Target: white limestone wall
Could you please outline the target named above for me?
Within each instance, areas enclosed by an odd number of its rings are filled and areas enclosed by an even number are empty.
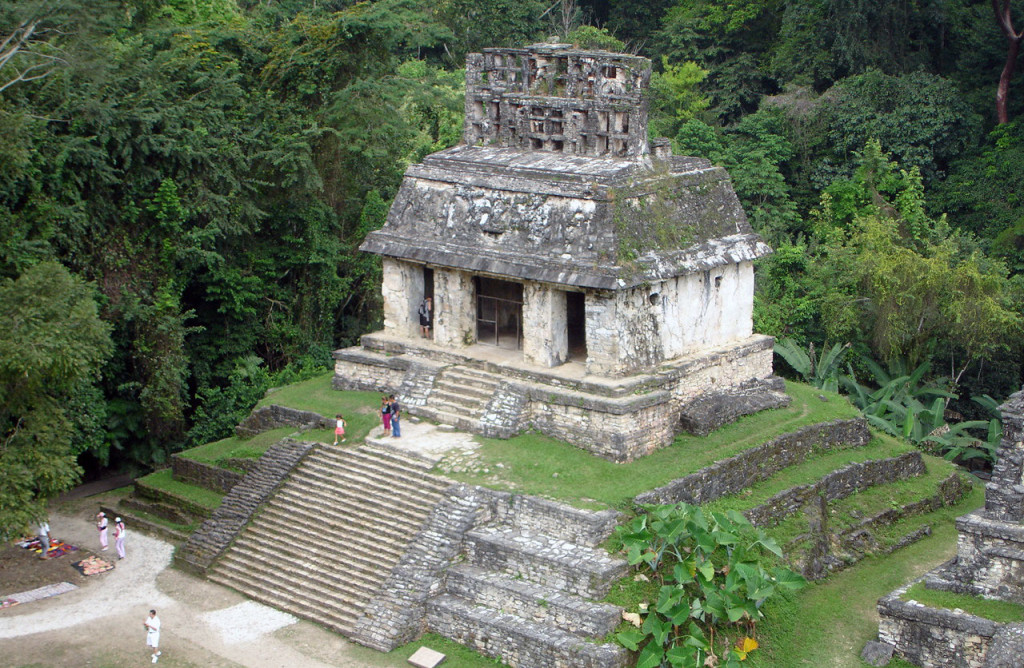
[[[651,289],[660,291],[660,303],[664,325],[661,331],[661,342],[664,358],[670,359],[698,350],[715,347],[728,342],[748,338],[752,333],[752,319],[754,280],[753,265],[749,261],[683,276],[663,282]]]
[[[458,270],[443,268],[434,268],[434,343],[443,346],[457,348],[476,343],[476,317],[475,290],[471,274]]]
[[[565,292],[546,285],[528,281],[524,283],[523,300],[523,356],[525,362],[545,367],[552,367],[564,363],[568,358],[567,313]]]
[[[622,375],[686,355],[748,338],[753,333],[752,322],[754,275],[752,262],[743,262],[674,278],[616,293],[588,294],[586,305],[588,358],[588,373]]]
[[[386,334],[403,337],[418,337],[420,333],[417,312],[418,307],[423,298],[424,289],[423,266],[390,258],[385,256],[382,262],[382,288],[384,323],[384,330]]]

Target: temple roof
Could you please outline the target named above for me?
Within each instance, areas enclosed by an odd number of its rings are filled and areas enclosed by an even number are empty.
[[[582,156],[544,151],[462,145],[427,156],[421,164],[409,166],[384,228],[368,235],[361,250],[397,258],[512,278],[532,280],[585,288],[616,289],[754,259],[772,251],[751,229],[725,171],[702,159],[686,158],[647,159]]]

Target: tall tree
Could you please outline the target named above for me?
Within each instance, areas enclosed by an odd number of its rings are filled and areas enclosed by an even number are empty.
[[[1024,37],[1024,30],[1018,31],[1014,26],[1011,11],[1011,0],[991,0],[996,22],[1007,41],[1007,49],[1006,60],[1000,77],[996,95],[996,108],[998,121],[1001,125],[1010,121],[1007,107],[1010,81],[1015,71],[1022,37]]]
[[[100,368],[110,351],[109,327],[100,319],[93,289],[56,262],[44,262],[32,267],[16,280],[6,279],[0,282],[0,537],[6,538],[44,515],[46,500],[74,485],[81,472],[75,461],[84,444],[73,441],[77,416],[69,412],[68,406],[85,387],[96,382]]]

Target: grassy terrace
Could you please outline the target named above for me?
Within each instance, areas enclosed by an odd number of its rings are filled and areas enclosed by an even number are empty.
[[[866,641],[876,638],[878,628],[877,600],[951,558],[956,552],[955,518],[984,504],[983,485],[976,484],[966,499],[958,505],[941,509],[923,516],[932,529],[932,535],[888,555],[870,557],[841,572],[808,587],[789,599],[770,606],[766,611],[768,618],[758,625],[758,636],[763,648],[750,657],[751,668],[801,668],[809,666],[836,668],[860,668],[865,665],[858,656]],[[892,661],[889,668],[903,668],[911,665],[901,661]]]
[[[347,439],[362,440],[379,421],[380,399],[382,394],[373,392],[339,391],[332,389],[333,370],[324,374],[302,382],[271,390],[256,406],[260,407],[275,404],[297,409],[315,412],[328,418],[333,418],[337,414],[342,414],[347,422]],[[305,432],[304,438],[312,440],[333,441],[333,429]]]
[[[915,600],[920,603],[936,608],[942,608],[951,610],[956,609],[1000,623],[1018,623],[1024,620],[1024,606],[1011,602],[986,599],[982,597],[935,590],[927,589],[921,581],[911,586],[901,599],[905,601]]]
[[[760,413],[743,418],[704,437],[682,434],[669,446],[628,464],[618,464],[601,459],[575,447],[535,433],[522,435],[506,440],[480,438],[484,472],[447,475],[468,483],[559,499],[581,507],[622,507],[638,494],[761,444],[773,438],[811,424],[842,418],[854,418],[859,414],[844,397],[798,383],[787,383],[787,391],[793,399],[789,407]]]
[[[200,487],[174,480],[170,468],[161,469],[139,479],[138,481],[150,487],[161,490],[171,495],[183,498],[211,511],[219,506],[223,498],[222,494]]]

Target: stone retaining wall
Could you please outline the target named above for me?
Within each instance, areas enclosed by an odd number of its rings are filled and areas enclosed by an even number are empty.
[[[171,466],[175,480],[205,488],[219,493],[226,494],[243,478],[244,474],[229,470],[210,464],[186,458],[178,454],[171,456]]]
[[[122,516],[126,524],[127,540],[130,541],[130,532],[137,531],[150,535],[154,535],[175,545],[183,544],[188,538],[188,533],[175,530],[144,518],[130,514],[127,510],[132,510],[132,506],[126,503],[127,499],[122,499],[119,503],[117,509],[104,505],[100,505],[100,510],[106,513],[111,522],[118,516]],[[127,549],[131,549],[129,542]]]
[[[638,495],[634,501],[639,504],[673,504],[682,501],[693,504],[703,504],[740,491],[769,478],[782,469],[801,463],[813,454],[863,446],[872,438],[865,419],[857,418],[810,425],[729,458],[720,461],[695,473],[673,481],[664,486]]]
[[[259,506],[272,495],[284,480],[316,444],[311,442],[302,442],[291,439],[284,439],[268,449],[260,459],[257,468],[242,479],[224,498],[221,504],[190,538],[186,544],[175,553],[175,561],[184,570],[204,575],[212,564],[230,544],[249,521]]]
[[[592,637],[603,637],[613,630],[621,620],[622,608],[614,605],[590,602],[557,590],[541,587],[524,580],[505,579],[488,577],[488,571],[472,568],[452,568],[447,575],[447,591],[476,604],[512,613],[524,619],[543,619],[555,621],[560,629]]]
[[[921,475],[927,471],[920,452],[915,450],[893,458],[850,464],[825,476],[816,482],[787,489],[774,496],[763,504],[745,512],[745,516],[756,526],[769,527],[779,524],[792,514],[799,511],[811,500],[820,498],[826,503],[844,498],[874,486]]]
[[[301,430],[333,428],[335,423],[335,419],[325,417],[310,411],[303,411],[278,405],[273,404],[254,409],[235,429],[236,435],[241,438],[251,437],[257,434],[284,426],[291,426]]]
[[[985,655],[1001,624],[960,611],[926,607],[916,602],[901,600],[901,596],[909,589],[908,585],[879,600],[878,609],[880,615],[879,641],[893,646],[899,656],[918,666],[940,666],[954,668],[983,668],[985,664]]]
[[[592,511],[580,510],[562,503],[536,497],[491,490],[485,490],[489,498],[488,509],[490,513],[489,522],[554,536],[582,545],[594,547],[603,542],[614,529],[622,515],[614,510]]]

